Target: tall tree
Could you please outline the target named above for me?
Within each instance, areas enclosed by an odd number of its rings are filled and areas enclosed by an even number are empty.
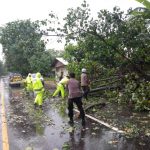
[[[34,70],[34,72],[38,72],[39,71],[44,75],[46,76],[49,75],[52,70],[52,64],[57,55],[53,49],[49,49],[51,50],[48,50],[44,52],[39,52],[35,54],[37,55],[34,55],[31,57],[29,62],[32,70]]]
[[[20,21],[16,21],[8,23],[3,27],[1,28],[0,37],[0,43],[2,44],[3,48],[3,52],[5,56],[6,65],[8,69],[8,71],[15,71],[19,72],[23,74],[26,74],[33,71],[32,69],[33,69],[30,64],[31,63],[31,59],[34,55],[36,58],[36,55],[45,51],[45,45],[44,41],[41,40],[42,34],[41,34],[39,29],[40,27],[38,23],[39,22],[32,22],[29,20],[18,20]],[[39,60],[40,62],[40,57]]]
[[[150,80],[150,76],[146,72],[147,67],[145,68],[142,66],[149,65],[149,59],[150,61],[149,52],[149,44],[150,40],[149,35],[149,30],[147,26],[147,22],[143,16],[130,19],[130,14],[125,15],[119,8],[115,7],[112,13],[107,10],[100,10],[96,19],[92,18],[90,14],[90,10],[88,5],[85,0],[81,6],[74,9],[69,9],[68,13],[65,19],[64,29],[63,30],[66,37],[67,41],[76,40],[77,42],[84,43],[79,51],[82,51],[87,53],[84,58],[85,60],[88,55],[88,59],[97,59],[102,64],[109,68],[122,66],[121,70],[135,71],[141,78],[145,78],[146,80]]]

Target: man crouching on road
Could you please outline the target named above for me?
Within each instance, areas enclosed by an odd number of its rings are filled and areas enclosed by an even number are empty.
[[[59,81],[58,85],[57,83],[57,87],[55,91],[52,96],[53,97],[54,97],[60,93],[58,92],[61,92],[61,96],[63,100],[65,97],[65,87],[67,84],[69,80],[69,76],[68,75],[66,76],[65,77],[60,80],[62,81]]]
[[[70,78],[67,85],[68,91],[69,91],[68,96],[68,115],[70,119],[69,124],[72,125],[74,124],[73,117],[73,104],[74,102],[77,106],[79,111],[80,111],[80,115],[82,120],[82,125],[84,128],[85,124],[85,114],[82,104],[82,93],[80,89],[80,85],[79,81],[75,79],[75,75],[74,73],[70,73]]]
[[[44,88],[42,82],[40,78],[41,78],[41,74],[39,72],[37,73],[36,74],[36,79],[33,83],[33,89],[36,94],[35,100],[34,103],[35,109],[38,105],[41,109],[42,107],[43,102],[43,98]]]

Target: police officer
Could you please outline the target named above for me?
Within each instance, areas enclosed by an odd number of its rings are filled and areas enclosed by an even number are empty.
[[[33,83],[33,89],[36,94],[35,100],[34,103],[35,109],[38,105],[41,109],[42,108],[43,100],[44,88],[42,82],[40,78],[41,78],[41,74],[39,72],[37,73],[36,74],[36,78],[34,82]]]
[[[33,91],[32,79],[31,74],[32,73],[29,73],[25,81],[26,85],[26,89],[27,93],[29,93]]]
[[[58,92],[61,92],[61,96],[63,100],[65,96],[65,87],[69,80],[69,76],[65,76],[63,79],[62,78],[60,82],[59,80],[59,84],[58,82],[57,87],[55,91],[52,96],[54,97],[60,93]]]

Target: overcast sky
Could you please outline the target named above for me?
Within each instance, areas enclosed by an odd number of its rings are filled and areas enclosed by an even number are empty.
[[[65,17],[68,8],[72,7],[76,8],[74,7],[80,6],[80,4],[84,1],[82,0],[0,0],[0,26],[3,26],[5,23],[18,20],[30,19],[34,21],[35,20],[40,20],[48,18],[48,14],[52,11],[56,13],[57,14],[59,18]],[[107,9],[111,11],[114,6],[118,6],[122,9],[121,10],[127,11],[126,10],[131,7],[134,8],[142,5],[137,2],[134,0],[86,0],[87,2],[90,6],[91,12],[93,13],[93,17],[100,9]],[[63,49],[63,44],[58,44],[54,41],[56,41],[56,39],[51,39],[49,45],[51,46],[48,48]],[[0,58],[1,60],[1,55]],[[1,50],[1,46],[0,48]]]

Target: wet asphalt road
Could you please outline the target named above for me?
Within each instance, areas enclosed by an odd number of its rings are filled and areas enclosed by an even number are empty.
[[[51,107],[46,111],[41,113],[46,113],[47,116],[52,119],[52,124],[47,126],[43,125],[44,126],[38,124],[34,127],[32,132],[25,132],[26,130],[24,125],[23,130],[19,130],[19,128],[12,126],[8,121],[7,127],[8,131],[8,135],[9,149],[12,150],[132,150],[136,149],[135,145],[131,142],[127,142],[123,135],[121,135],[114,131],[87,118],[86,121],[87,122],[85,130],[81,127],[81,123],[80,120],[75,120],[75,124],[73,128],[68,125],[68,123],[67,110],[65,114],[66,115],[61,115],[60,110],[57,108]],[[2,78],[0,84],[0,86],[1,92],[3,88],[4,90],[4,96],[6,112],[6,117],[9,112],[9,108],[11,107],[10,98],[10,92],[18,93],[15,95],[17,96],[20,94],[17,94],[23,90],[20,88],[11,88],[9,87],[7,78]],[[0,126],[0,150],[5,150],[4,146],[2,149],[2,137],[4,136],[1,131],[2,129]],[[36,113],[40,113],[40,110],[36,110],[35,114]],[[0,125],[2,125],[2,120],[0,117]]]

